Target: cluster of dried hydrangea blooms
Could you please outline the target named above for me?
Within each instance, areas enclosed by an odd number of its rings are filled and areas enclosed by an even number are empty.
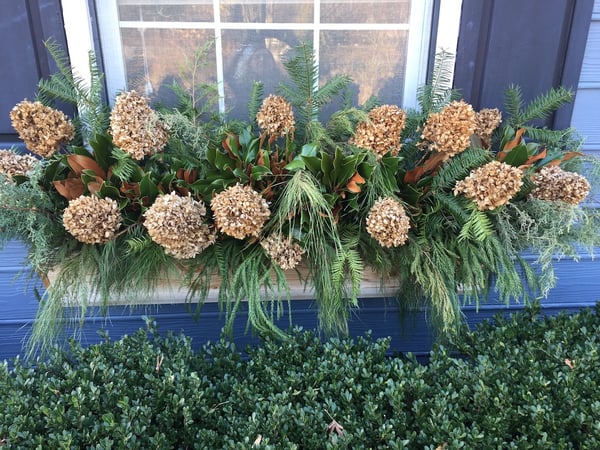
[[[475,114],[475,134],[488,143],[490,142],[493,132],[497,129],[501,122],[502,118],[501,112],[496,108],[492,109],[483,109]]]
[[[45,158],[49,158],[59,149],[61,145],[68,143],[74,137],[75,131],[73,126],[66,115],[60,111],[46,106],[39,102],[21,101],[10,112],[11,124],[30,151]]]
[[[401,147],[400,138],[401,133],[405,126],[406,120],[406,114],[400,107],[393,105],[382,105],[371,110],[368,115],[370,121],[366,122],[361,122],[357,125],[354,136],[350,143],[373,152],[379,156],[383,156],[390,152],[393,156],[397,155]]]
[[[10,150],[0,150],[0,173],[8,177],[19,176],[25,176],[33,167],[40,162],[35,157],[28,155],[20,155]]]
[[[378,241],[381,246],[386,247],[397,247],[402,245],[408,240],[408,232],[410,228],[410,221],[403,206],[398,201],[390,197],[379,199],[375,202],[368,215],[366,220],[367,226],[366,230],[372,237]]]
[[[471,105],[461,100],[452,102],[446,106],[439,112],[430,114],[425,124],[421,138],[430,142],[430,148],[438,152],[443,154],[448,158],[464,151],[470,146],[471,141],[471,137],[474,133],[476,128],[476,122],[475,113]]]
[[[85,196],[83,195],[70,201],[63,213],[63,224],[66,230],[79,241],[88,244],[103,244],[113,239],[121,224],[121,215],[116,201],[109,198],[101,198],[94,196]]]
[[[293,269],[299,264],[305,251],[298,243],[294,242],[291,237],[284,237],[279,234],[273,233],[265,239],[261,241],[261,245],[272,260],[280,267],[284,270]]]
[[[116,99],[114,107],[111,112],[110,121],[110,132],[113,138],[113,143],[131,156],[134,160],[140,160],[147,156],[163,150],[169,138],[167,125],[161,121],[155,111],[151,109],[146,98],[133,91],[121,93]]]
[[[152,240],[164,248],[165,253],[179,259],[188,259],[193,258],[215,242],[216,235],[205,221],[206,209],[203,202],[194,200],[191,196],[184,197],[174,193],[159,196],[151,207],[144,214],[145,219],[144,224]]]
[[[249,186],[237,184],[214,196],[210,205],[213,212],[215,224],[219,230],[223,233],[238,239],[243,239],[249,236],[258,236],[264,224],[271,214],[266,200]]]
[[[282,97],[274,95],[270,95],[263,100],[261,107],[256,116],[256,120],[259,127],[265,132],[271,136],[280,137],[293,134],[295,130],[295,120],[291,104]]]
[[[584,176],[573,172],[566,171],[558,166],[543,167],[540,172],[534,179],[535,188],[531,191],[531,196],[543,200],[556,201],[560,201],[574,205],[577,205],[586,198],[590,190],[590,184]]]
[[[488,210],[492,210],[508,203],[519,191],[523,183],[523,173],[520,169],[498,161],[493,161],[472,171],[469,176],[455,184],[454,195],[464,194],[468,198],[474,201],[480,211]]]

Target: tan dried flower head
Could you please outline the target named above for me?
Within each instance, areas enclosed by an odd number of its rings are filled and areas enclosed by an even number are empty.
[[[520,169],[498,161],[493,161],[474,170],[463,180],[456,183],[454,191],[454,195],[464,194],[468,198],[476,202],[477,206],[480,211],[487,210],[492,210],[508,203],[514,195],[518,193],[523,183],[522,177],[523,173]]]
[[[496,108],[492,109],[483,109],[475,114],[475,124],[476,122],[475,134],[488,143],[490,140],[493,133],[500,124],[502,119],[501,112]]]
[[[573,172],[566,171],[558,166],[547,167],[546,165],[534,179],[535,187],[531,193],[531,196],[542,200],[556,201],[560,201],[574,205],[578,204],[586,198],[590,190],[590,184],[584,176]]]
[[[243,239],[248,236],[258,236],[264,224],[271,214],[266,200],[249,186],[245,186],[237,184],[214,196],[210,205],[214,215],[215,224],[220,231],[228,235],[238,239]]]
[[[66,230],[75,237],[78,241],[89,244],[105,243],[113,239],[121,224],[121,217],[117,202],[109,198],[101,198],[94,196],[85,196],[83,195],[70,201],[63,213],[63,224]]]
[[[294,242],[292,238],[273,233],[265,239],[261,241],[261,245],[272,260],[280,267],[284,270],[293,269],[299,264],[305,251],[298,243]]]
[[[378,241],[381,246],[386,247],[397,247],[402,245],[408,240],[408,232],[410,228],[410,221],[403,206],[396,200],[390,197],[378,199],[370,210],[366,220],[367,226],[367,232]]]
[[[382,105],[370,111],[368,116],[370,122],[361,122],[357,125],[354,138],[349,142],[357,146],[371,151],[380,156],[383,156],[389,152],[396,157],[401,147],[400,136],[406,122],[406,114],[400,107],[393,105]]]
[[[30,155],[20,155],[10,150],[0,150],[0,173],[8,177],[12,177],[18,175],[25,175],[36,165],[40,162],[34,157]]]
[[[152,240],[164,248],[165,253],[179,259],[188,259],[193,258],[215,242],[216,234],[205,221],[206,208],[203,202],[194,200],[191,196],[184,197],[174,193],[159,196],[144,215],[145,219],[144,224]]]
[[[421,137],[431,143],[430,148],[444,154],[448,157],[450,157],[467,149],[470,145],[470,138],[474,134],[476,124],[475,117],[475,113],[471,105],[462,101],[453,101],[439,112],[430,114],[425,124]]]
[[[146,98],[140,95],[135,91],[121,93],[116,99],[110,118],[110,132],[113,137],[114,144],[130,155],[134,160],[141,160],[146,156],[162,151],[169,139],[168,128],[166,124],[160,120],[155,111],[151,109]]]
[[[60,111],[46,106],[39,102],[22,101],[15,106],[10,113],[11,122],[13,127],[17,132],[29,150],[45,158],[51,157],[61,145],[67,143],[74,137],[75,131],[73,126],[66,115]]]
[[[270,95],[263,100],[261,107],[256,116],[257,123],[263,131],[272,136],[285,136],[289,134],[293,134],[295,130],[295,120],[291,104],[282,97],[274,95]]]

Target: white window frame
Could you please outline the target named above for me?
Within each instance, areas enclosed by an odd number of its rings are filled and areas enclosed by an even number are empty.
[[[409,24],[390,23],[382,24],[320,23],[320,0],[315,1],[314,23],[242,23],[220,22],[219,0],[212,0],[214,12],[215,22],[139,22],[119,21],[117,4],[117,0],[96,0],[97,19],[102,42],[101,46],[109,99],[113,99],[116,93],[126,88],[126,78],[120,34],[120,27],[149,28],[194,29],[213,29],[215,34],[216,60],[220,112],[225,110],[223,61],[221,47],[221,30],[226,29],[260,29],[313,30],[313,45],[318,59],[319,52],[319,38],[321,30],[418,30],[422,33],[409,32],[403,103],[403,108],[415,108],[417,104],[417,88],[426,82],[429,53],[433,4],[434,0],[412,0]],[[62,0],[62,4],[68,49],[74,72],[84,79],[89,79],[88,56],[90,51],[95,51],[88,2],[80,0]],[[440,18],[437,29],[436,50],[443,49],[455,53],[457,44],[462,0],[440,0]],[[194,3],[194,0],[178,0],[178,4]],[[158,2],[148,0],[149,5]]]

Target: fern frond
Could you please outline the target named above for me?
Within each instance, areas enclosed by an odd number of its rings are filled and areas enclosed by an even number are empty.
[[[494,226],[485,212],[473,208],[473,209],[469,218],[462,228],[458,237],[458,241],[462,242],[468,239],[473,239],[477,241],[483,241],[494,234],[495,230]]]
[[[431,82],[419,88],[417,92],[417,99],[423,113],[427,115],[432,112],[436,112],[451,101],[459,97],[458,92],[452,89],[452,78],[454,62],[454,55],[444,50],[442,50],[435,55],[434,66],[431,77]]]
[[[527,105],[520,115],[521,123],[517,125],[522,126],[537,119],[541,119],[542,120],[547,118],[558,109],[565,104],[571,102],[573,98],[572,92],[562,87],[556,88],[552,88],[546,93],[542,94],[537,97]]]
[[[505,122],[506,123],[513,128],[517,128],[517,124],[522,123],[521,114],[524,104],[522,93],[520,86],[511,84],[504,92],[504,107],[506,115]]]
[[[113,175],[119,178],[120,180],[125,181],[129,180],[136,171],[140,169],[136,162],[132,159],[130,155],[119,148],[118,147],[114,147],[111,154],[115,161],[114,165],[112,167]]]
[[[256,115],[260,109],[264,93],[264,84],[261,82],[254,81],[250,93],[250,97],[247,105],[248,109],[250,123],[256,125]]]

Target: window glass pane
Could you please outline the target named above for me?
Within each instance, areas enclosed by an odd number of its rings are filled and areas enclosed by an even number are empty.
[[[154,29],[138,29],[126,28],[121,30],[121,34],[128,89],[135,89],[139,92],[156,97],[166,101],[172,98],[172,93],[168,87],[175,80],[182,82],[189,81],[182,76],[186,71],[186,61],[192,63],[195,52],[207,42],[214,38],[213,32],[208,30]],[[216,83],[215,55],[213,47],[203,62],[205,65],[201,68],[198,83]]]
[[[426,9],[422,3],[400,0],[220,0],[112,0],[115,10],[112,24],[121,31],[119,52],[124,55],[116,89],[135,89],[169,104],[169,89],[163,87],[174,79],[180,79],[186,58],[191,59],[195,51],[208,43],[214,44],[199,72],[203,82],[214,83],[221,95],[220,110],[236,118],[247,119],[247,102],[253,81],[262,81],[265,86],[265,94],[274,93],[278,84],[286,74],[283,63],[300,43],[312,43],[316,35],[315,50],[320,66],[321,84],[336,75],[348,75],[354,80],[355,102],[362,104],[373,94],[382,102],[402,105],[405,85],[410,89],[406,96],[414,96],[414,79],[426,59],[422,54],[426,50],[429,37],[421,28],[431,19],[424,13],[416,14]],[[220,18],[212,16],[215,2],[219,5]],[[408,54],[419,62],[407,62]],[[313,16],[320,9],[319,18]],[[113,28],[104,28],[104,34]],[[137,21],[145,23],[137,27]]]
[[[311,31],[269,30],[224,30],[222,36],[225,97],[225,103],[230,116],[242,119],[247,119],[247,105],[251,88],[254,81],[263,82],[265,95],[276,92],[277,85],[287,76],[283,64],[291,55],[291,50],[302,42],[310,43],[312,35]]]
[[[221,2],[221,20],[225,22],[260,23],[312,23],[314,20],[313,5],[313,1],[296,2],[259,0],[250,2],[237,0],[226,0]]]
[[[321,77],[326,80],[336,75],[349,75],[353,80],[358,90],[358,101],[361,105],[373,94],[386,103],[401,104],[402,100],[408,38],[408,32],[404,31],[322,31],[320,41],[320,59]]]
[[[207,22],[214,21],[213,9],[212,2],[199,2],[195,5],[182,5],[156,4],[152,5],[134,4],[122,4],[125,2],[119,1],[119,19],[125,21],[150,21],[173,22],[192,21]]]
[[[378,0],[372,1],[350,0],[323,0],[321,3],[321,23],[408,23],[410,15],[410,0]]]

